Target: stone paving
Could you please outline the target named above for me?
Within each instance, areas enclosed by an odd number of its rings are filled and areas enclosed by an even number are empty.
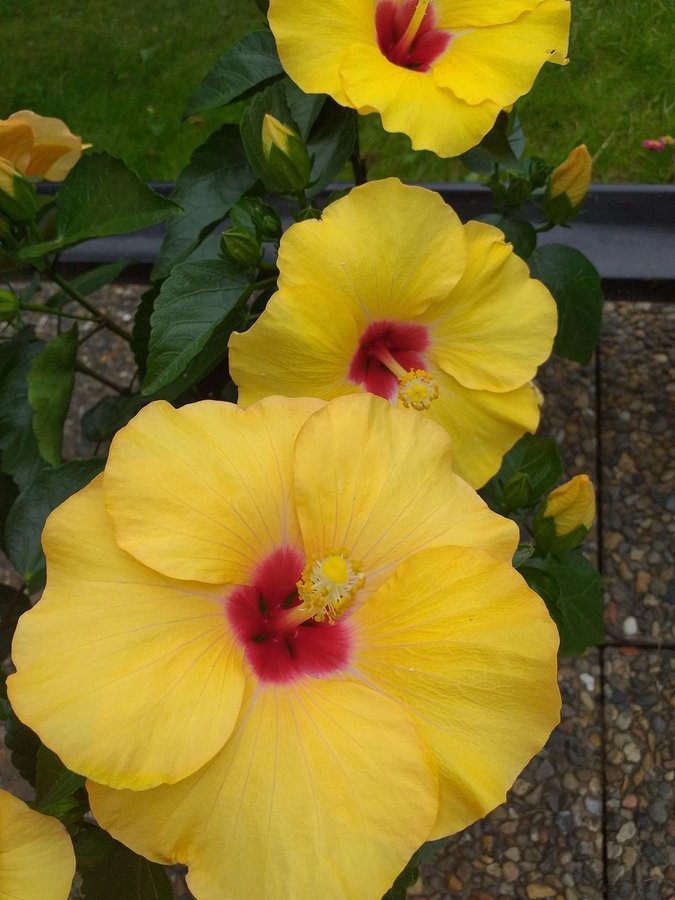
[[[674,651],[673,580],[675,448],[672,423],[672,401],[675,390],[675,296],[652,304],[633,296],[606,303],[604,329],[596,360],[586,368],[555,359],[542,370],[538,382],[546,397],[542,429],[560,441],[568,475],[589,472],[598,488],[600,515],[589,548],[605,575],[608,643],[577,658],[561,660],[562,724],[517,781],[504,804],[485,819],[450,839],[410,892],[411,900],[490,900],[495,897],[570,900],[675,900],[675,818],[672,813],[675,763],[672,720]],[[88,352],[118,381],[130,376],[128,361],[93,337]],[[102,293],[98,300],[127,317],[141,288],[121,285]],[[75,405],[86,409],[99,397],[91,382],[79,375]],[[71,452],[86,454],[94,451],[74,429],[67,442]],[[11,776],[0,752],[0,786],[10,786]],[[189,897],[177,884],[177,897]]]

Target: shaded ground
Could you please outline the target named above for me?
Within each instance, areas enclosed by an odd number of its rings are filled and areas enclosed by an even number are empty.
[[[675,638],[672,610],[675,449],[672,427],[672,402],[675,385],[675,302],[650,303],[629,298],[607,302],[601,346],[593,364],[585,369],[563,361],[549,362],[538,380],[547,398],[542,428],[560,440],[569,475],[588,471],[599,488],[599,512],[595,548],[606,583],[608,644],[573,660],[562,660],[560,680],[564,703],[562,724],[515,784],[505,805],[449,842],[409,894],[426,900],[490,900],[495,897],[566,900],[668,900],[675,896],[674,824],[671,816],[675,755],[672,738],[673,677]],[[96,334],[85,345],[90,360],[116,381],[128,384],[132,374],[131,362],[108,339]],[[99,303],[128,319],[141,287],[119,285],[101,293]],[[73,406],[81,416],[106,390],[80,374]],[[82,456],[95,451],[73,427],[68,435],[68,451]],[[21,790],[0,751],[0,786]]]

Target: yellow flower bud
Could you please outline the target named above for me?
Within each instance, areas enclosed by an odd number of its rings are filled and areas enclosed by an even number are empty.
[[[565,195],[573,208],[579,207],[586,195],[591,181],[592,159],[585,144],[583,144],[573,149],[565,161],[553,171],[550,180],[547,199],[551,200],[561,195]]]
[[[14,176],[20,175],[15,168],[6,160],[0,157],[0,190],[12,197],[15,197],[15,193]]]
[[[23,110],[12,114],[7,120],[0,120],[0,158],[9,163],[20,173],[27,177],[37,177],[52,181],[62,181],[79,159],[83,150],[92,145],[83,144],[79,137],[71,133],[63,121],[59,119],[41,116],[29,110]]]
[[[263,121],[262,132],[262,141],[265,157],[269,160],[273,145],[276,146],[284,155],[288,156],[290,148],[290,139],[298,137],[295,132],[270,114],[265,114]]]
[[[565,536],[581,526],[590,529],[595,517],[595,495],[592,483],[586,474],[576,476],[550,493],[547,500],[544,511],[544,517],[553,518],[557,537]]]

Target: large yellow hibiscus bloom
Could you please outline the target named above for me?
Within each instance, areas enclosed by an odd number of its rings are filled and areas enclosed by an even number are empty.
[[[332,0],[270,0],[269,19],[283,66],[294,81],[307,93],[328,93],[343,105],[365,113],[379,111],[385,130],[409,134],[414,149],[429,149],[444,157],[458,155],[478,143],[491,127],[500,111],[529,91],[544,62],[565,63],[570,20],[570,0]]]
[[[31,810],[25,803],[4,790],[0,789],[0,899],[12,900],[67,900],[75,871],[75,857],[70,839],[64,827],[55,819]]]
[[[544,742],[559,716],[556,666],[557,634],[543,604],[509,564],[518,537],[515,524],[492,513],[451,468],[450,442],[444,430],[368,394],[332,400],[269,398],[244,410],[228,403],[202,402],[176,410],[161,401],[147,407],[114,438],[105,473],[51,514],[43,536],[49,574],[44,597],[19,623],[12,651],[17,671],[7,684],[16,711],[73,770],[86,774],[94,815],[115,836],[153,861],[188,863],[190,888],[200,900],[314,900],[318,897],[379,899],[415,849],[427,839],[459,830],[501,802],[519,771]]]
[[[230,343],[230,371],[239,388],[239,401],[243,406],[270,394],[327,398],[366,390],[425,413],[446,428],[454,441],[454,469],[474,487],[480,487],[498,470],[504,453],[527,431],[535,431],[539,421],[539,394],[529,382],[551,351],[557,324],[556,304],[547,289],[530,275],[526,264],[515,255],[499,229],[475,221],[463,226],[451,208],[434,192],[388,179],[363,185],[325,209],[321,219],[294,224],[280,243],[278,290],[255,325],[243,334],[233,334]]]

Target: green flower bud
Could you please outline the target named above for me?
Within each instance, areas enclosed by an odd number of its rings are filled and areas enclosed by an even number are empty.
[[[270,114],[266,114],[263,120],[262,133],[262,141],[263,153],[269,169],[270,175],[284,193],[298,194],[308,186],[310,180],[311,162],[306,145],[297,133]]]
[[[224,231],[221,236],[221,250],[224,256],[238,265],[244,267],[252,267],[257,265],[260,260],[262,252],[258,239],[250,232],[242,228],[234,226]]]

